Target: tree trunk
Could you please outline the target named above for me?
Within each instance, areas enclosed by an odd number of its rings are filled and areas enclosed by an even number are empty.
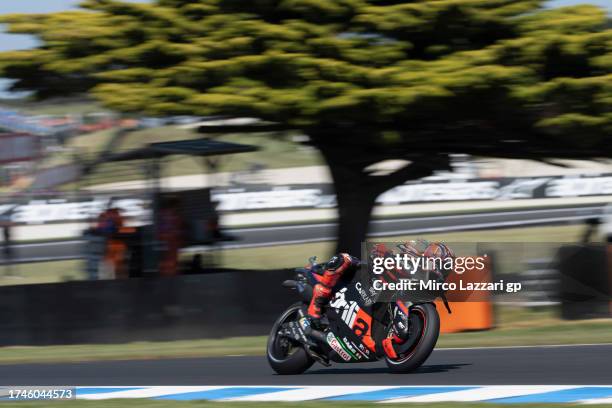
[[[371,215],[378,193],[359,183],[359,178],[354,178],[351,180],[339,180],[335,179],[338,214],[338,223],[336,252],[345,252],[355,256],[360,257],[361,243],[365,241],[368,230],[369,222]]]
[[[443,154],[418,158],[412,157],[412,163],[387,175],[375,176],[365,170],[368,166],[382,160],[391,158],[388,153],[383,155],[356,149],[351,151],[344,145],[325,143],[325,139],[321,138],[319,143],[315,143],[325,159],[330,170],[336,194],[338,217],[337,242],[336,247],[337,252],[346,252],[355,256],[360,256],[361,244],[366,240],[370,218],[378,196],[386,191],[411,179],[416,179],[428,176],[436,169],[449,169],[448,155]]]
[[[381,193],[371,183],[370,179],[363,171],[364,166],[362,162],[353,162],[351,154],[341,149],[320,149],[329,167],[333,182],[336,195],[338,218],[336,252],[344,252],[356,256],[360,256],[361,244],[366,238],[370,218],[377,196]]]

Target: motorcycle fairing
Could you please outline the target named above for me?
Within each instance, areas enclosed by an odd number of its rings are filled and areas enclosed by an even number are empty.
[[[361,297],[354,287],[354,283],[338,288],[334,297],[330,302],[327,308],[326,315],[329,321],[329,330],[339,339],[352,351],[356,358],[351,362],[363,362],[376,360],[376,347],[374,339],[372,337],[372,326],[373,320],[371,316],[371,305],[367,305],[362,301]]]
[[[327,314],[329,322],[329,331],[351,351],[354,357],[349,361],[342,359],[341,362],[365,362],[377,360],[375,349],[372,349],[366,345],[367,339],[365,342],[363,337],[359,337],[341,318],[341,316],[337,314],[335,310],[331,309]]]

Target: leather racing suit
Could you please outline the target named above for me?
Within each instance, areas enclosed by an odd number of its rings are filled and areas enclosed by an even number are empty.
[[[334,256],[327,262],[321,275],[314,275],[319,282],[313,288],[313,295],[307,311],[308,315],[315,321],[321,318],[321,310],[329,301],[333,294],[332,289],[346,271],[359,265],[359,260],[346,253],[341,253]]]
[[[313,288],[313,295],[307,311],[308,315],[316,327],[320,321],[322,308],[328,304],[333,294],[333,288],[346,271],[359,266],[360,260],[346,253],[339,253],[331,258],[326,264],[322,275],[315,275],[318,282]],[[429,243],[422,241],[417,244],[416,242],[409,242],[399,246],[402,253],[408,253],[412,256],[439,257],[445,258],[449,256],[454,257],[454,253],[445,245],[441,243]],[[409,310],[407,305],[401,301],[397,301],[398,311],[397,319],[404,321],[405,333],[393,333],[393,335],[383,340],[383,348],[388,357],[393,358],[398,358],[393,348],[393,344],[402,344],[405,340],[408,328],[408,316]],[[372,256],[385,256],[392,253],[385,248],[383,244],[375,246]],[[391,275],[392,280],[398,279],[395,276]]]

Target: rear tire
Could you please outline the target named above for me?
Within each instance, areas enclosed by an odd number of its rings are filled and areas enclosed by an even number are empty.
[[[267,359],[272,369],[277,373],[283,375],[290,375],[301,374],[314,364],[314,360],[310,357],[301,344],[292,343],[288,339],[281,337],[278,333],[283,323],[297,320],[298,310],[302,307],[302,303],[296,303],[291,306],[278,318],[274,324],[268,339],[267,346]],[[289,348],[287,349],[285,341],[288,343]]]
[[[408,341],[412,341],[415,344],[409,348],[405,354],[401,355],[396,359],[385,358],[386,363],[391,372],[396,373],[405,373],[413,371],[422,365],[430,355],[436,345],[439,334],[440,326],[440,321],[438,313],[435,306],[430,303],[416,305],[410,308],[410,313],[409,315],[411,327]]]

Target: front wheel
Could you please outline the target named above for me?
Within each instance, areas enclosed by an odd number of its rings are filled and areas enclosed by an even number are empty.
[[[438,338],[440,327],[440,322],[438,313],[435,306],[430,303],[416,305],[410,308],[409,318],[410,322],[409,330],[409,334],[404,347],[406,349],[395,359],[385,358],[387,365],[392,372],[399,373],[405,373],[413,371],[422,365],[427,359],[435,347]],[[393,334],[390,330],[389,335]]]
[[[299,311],[302,305],[301,303],[296,303],[289,307],[275,322],[268,339],[267,348],[267,356],[269,364],[276,373],[283,375],[301,374],[313,365],[314,361],[307,353],[301,344],[294,341],[282,334],[284,324],[299,320]]]

